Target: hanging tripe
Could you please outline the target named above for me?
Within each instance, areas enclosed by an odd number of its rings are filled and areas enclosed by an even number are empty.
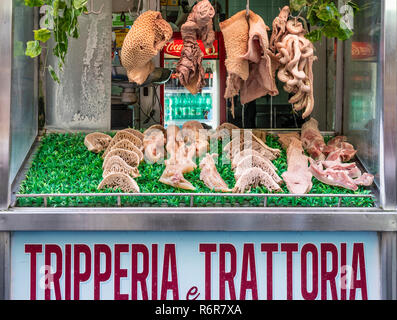
[[[297,20],[301,17],[294,17],[288,21],[289,11],[289,7],[287,6],[281,10],[280,14],[272,24],[278,28],[273,33],[270,41],[272,50],[277,62],[278,74],[279,80],[284,83],[284,90],[293,95],[288,102],[294,105],[294,110],[297,111],[305,110],[302,115],[303,119],[307,118],[312,112],[314,107],[313,81],[313,62],[318,58],[314,56],[314,47],[310,40],[305,38],[306,31],[301,22]]]
[[[313,84],[313,63],[316,59],[312,42],[305,38],[306,31],[302,24],[298,21],[298,17],[288,20],[290,15],[290,8],[286,5],[273,22],[273,28],[271,38],[269,43],[267,32],[268,28],[260,16],[249,10],[243,10],[219,24],[225,42],[226,56],[225,64],[228,73],[224,98],[231,99],[231,113],[234,118],[234,97],[240,94],[240,100],[243,105],[268,94],[274,96],[279,94],[275,81],[276,73],[280,81],[284,83],[284,90],[293,95],[288,102],[294,105],[294,111],[304,110],[302,117],[306,118],[312,113],[314,105]]]
[[[260,16],[251,11],[242,10],[230,18],[220,23],[220,28],[225,42],[226,56],[225,64],[228,74],[226,82],[226,89],[224,97],[232,101],[231,113],[234,118],[234,102],[233,98],[240,93],[240,100],[243,105],[268,94],[272,96],[278,95],[278,91],[275,82],[275,77],[272,68],[272,62],[269,53],[269,44],[267,32],[268,28]]]
[[[181,27],[181,33],[183,41],[183,48],[181,52],[181,57],[177,64],[176,71],[178,77],[181,84],[193,94],[198,94],[205,85],[205,77],[204,70],[202,66],[203,53],[201,50],[197,40],[202,40],[205,48],[209,48],[212,46],[215,39],[215,33],[213,29],[213,24],[212,20],[216,12],[208,0],[202,0],[194,6],[186,21]]]
[[[122,66],[126,69],[129,81],[137,83],[139,85],[145,82],[151,72],[153,72],[155,68],[152,58],[157,55],[167,42],[171,39],[173,32],[169,23],[163,19],[160,12],[150,10],[141,14],[136,20],[127,35],[123,43],[120,57]]]

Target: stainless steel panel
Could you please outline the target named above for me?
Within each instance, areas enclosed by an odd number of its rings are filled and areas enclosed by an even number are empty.
[[[397,234],[394,232],[383,232],[380,236],[380,247],[381,269],[381,295],[383,300],[397,300]]]
[[[0,2],[0,37],[1,41],[0,50],[0,104],[0,184],[0,210],[7,208],[10,202],[10,186],[9,181],[10,173],[9,169],[10,161],[10,126],[11,100],[12,48],[12,0],[4,0]]]
[[[13,42],[14,48],[13,52],[12,73],[11,102],[11,144],[10,175],[9,180],[11,184],[24,161],[37,135],[38,127],[38,112],[37,108],[38,104],[37,97],[37,66],[38,58],[32,59],[24,54],[25,43],[30,40],[33,40],[34,18],[34,9],[30,7],[25,6],[23,2],[13,1]]]
[[[382,206],[387,209],[395,209],[397,205],[397,124],[397,45],[397,2],[394,0],[385,0],[383,10],[382,41],[381,59],[383,60],[382,80],[383,82],[383,106],[384,104],[381,138],[382,145],[381,152],[381,191],[383,191],[380,201]]]
[[[10,291],[11,271],[10,248],[10,233],[6,232],[0,232],[0,300],[5,300],[10,298]]]
[[[107,0],[95,0],[95,12],[103,6],[102,13],[79,16],[80,34],[79,39],[71,39],[69,43],[69,51],[67,55],[64,71],[59,73],[60,77],[60,85],[54,82],[47,72],[46,83],[47,98],[46,103],[46,124],[47,128],[70,130],[109,130],[111,124],[110,120],[111,112],[111,44],[112,2]],[[48,59],[49,64],[55,67],[58,63],[50,53]]]
[[[41,230],[47,230],[116,231],[138,230],[165,231],[397,231],[397,215],[394,211],[387,213],[378,209],[359,210],[346,208],[342,210],[313,208],[315,209],[251,208],[244,207],[222,208],[152,208],[145,208],[15,208],[0,214],[0,231]]]

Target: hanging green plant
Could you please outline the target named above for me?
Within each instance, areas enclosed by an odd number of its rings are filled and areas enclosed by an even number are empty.
[[[345,4],[338,9],[337,5],[335,0],[290,0],[290,9],[294,12],[298,12],[298,16],[305,18],[311,27],[316,27],[306,34],[306,38],[313,42],[319,41],[324,36],[328,38],[336,38],[340,40],[349,40],[353,35],[353,19],[354,15],[359,9],[358,5],[351,1],[346,1]]]
[[[42,44],[45,44],[52,36],[55,42],[55,45],[52,51],[54,55],[58,58],[58,69],[62,72],[68,48],[69,38],[79,38],[79,29],[78,18],[82,13],[87,11],[86,5],[88,0],[25,0],[25,5],[31,7],[37,7],[46,6],[46,12],[44,17],[41,21],[41,29],[33,30],[34,34],[34,40],[27,42],[27,47],[25,53],[28,56],[34,58],[40,55],[43,49]],[[59,83],[59,78],[53,66],[49,65],[50,66],[45,65],[43,69],[48,70],[53,80]]]

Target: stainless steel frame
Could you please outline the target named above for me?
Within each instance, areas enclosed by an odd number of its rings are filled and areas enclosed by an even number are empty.
[[[9,164],[10,154],[11,124],[10,120],[11,110],[11,93],[13,41],[12,30],[12,1],[10,0],[0,2],[0,37],[1,41],[0,52],[0,78],[0,144],[0,210],[8,208],[10,201],[10,189],[11,189],[9,181],[10,169]]]
[[[383,92],[383,101],[379,101],[383,104],[383,110],[381,128],[381,151],[381,188],[380,202],[382,207],[386,209],[396,209],[397,205],[397,138],[397,72],[396,74],[397,66],[397,2],[394,0],[382,0],[383,9],[381,49],[382,73],[381,77]]]
[[[382,45],[381,58],[383,62],[382,72],[383,102],[383,110],[381,138],[383,145],[381,145],[381,178],[381,190],[380,201],[384,209],[396,209],[397,203],[397,188],[396,184],[397,178],[397,143],[396,139],[397,135],[397,131],[396,127],[397,121],[397,76],[395,71],[397,70],[397,46],[396,42],[397,34],[397,2],[394,0],[386,0],[381,2],[383,6]],[[382,299],[397,300],[397,236],[396,232],[383,232],[380,238],[381,260],[381,267]]]
[[[381,293],[382,299],[387,300],[397,300],[397,236],[396,232],[384,232],[380,234],[380,254],[381,262],[380,260],[381,272]]]
[[[383,9],[382,42],[381,61],[383,65],[383,102],[384,107],[382,126],[381,153],[382,159],[380,195],[381,208],[362,209],[338,208],[253,208],[242,207],[188,208],[12,208],[7,210],[10,202],[10,188],[9,177],[11,89],[12,49],[12,0],[0,0],[0,37],[1,41],[0,56],[0,123],[0,211],[0,227],[0,299],[8,299],[10,295],[11,268],[10,263],[10,233],[16,231],[124,231],[128,230],[139,231],[265,231],[374,231],[380,234],[382,299],[397,299],[397,242],[397,215],[396,211],[397,199],[397,131],[396,127],[397,119],[397,45],[395,40],[397,36],[397,4],[395,0],[382,0]]]
[[[397,300],[397,237],[396,232],[379,232],[380,263],[381,275],[380,273],[381,290],[380,294],[382,300]],[[11,237],[11,232],[0,232],[0,300],[9,299],[11,298],[11,245],[10,241]]]
[[[9,299],[10,297],[11,266],[10,261],[10,232],[0,232],[0,300]]]
[[[264,214],[263,209],[242,207],[194,208],[92,208],[24,208],[12,209],[0,215],[0,231],[130,231],[284,231],[397,231],[397,215],[393,212],[387,212],[377,209],[358,210],[346,208],[342,210],[320,208],[267,208]]]

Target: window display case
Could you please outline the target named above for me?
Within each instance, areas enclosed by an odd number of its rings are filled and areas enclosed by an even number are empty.
[[[81,16],[82,23],[89,27],[82,31],[82,37],[71,44],[73,48],[60,84],[53,83],[49,77],[43,77],[39,69],[39,61],[17,53],[19,42],[24,43],[33,37],[32,30],[38,27],[39,13],[17,1],[4,0],[0,2],[1,37],[0,56],[2,63],[0,75],[0,177],[0,218],[1,270],[0,285],[4,290],[0,298],[10,298],[11,279],[10,272],[10,241],[22,231],[53,232],[49,240],[61,231],[98,232],[106,231],[121,232],[159,231],[180,232],[182,240],[184,232],[243,232],[249,237],[249,232],[318,232],[322,233],[347,232],[373,232],[379,245],[380,277],[380,296],[384,299],[395,299],[397,295],[395,286],[397,241],[397,90],[397,44],[397,8],[395,0],[384,0],[373,3],[371,9],[356,17],[354,21],[355,35],[348,41],[336,41],[332,57],[335,69],[328,68],[332,60],[318,62],[325,68],[328,78],[335,78],[334,105],[328,105],[335,117],[332,127],[328,124],[319,128],[327,139],[343,134],[357,149],[355,161],[361,170],[375,176],[374,185],[351,192],[335,187],[329,188],[315,180],[316,188],[309,194],[272,193],[265,189],[256,189],[243,194],[214,192],[200,182],[200,167],[187,177],[195,186],[195,191],[187,191],[156,184],[164,169],[163,164],[142,163],[139,167],[140,175],[137,179],[141,193],[98,191],[97,187],[101,180],[103,159],[101,155],[88,152],[84,144],[84,137],[89,133],[100,131],[114,136],[110,119],[112,101],[111,62],[111,8],[104,5],[101,19],[108,17],[109,30],[96,24],[94,16]],[[160,111],[157,125],[167,128],[173,124],[180,126],[193,119],[214,129],[226,121],[227,104],[224,98],[226,77],[224,57],[209,57],[203,59],[207,84],[199,95],[190,95],[173,77],[159,88],[160,101],[152,106]],[[299,133],[301,128],[256,128],[267,132],[266,142],[270,147],[282,149],[276,134],[294,131]],[[164,68],[173,70],[178,59],[166,46],[156,63]],[[40,96],[46,99],[45,124],[43,128],[38,127]],[[225,179],[233,174],[230,163],[217,166]],[[274,162],[278,172],[286,169],[286,151],[282,162]],[[139,99],[146,98],[151,91],[141,87]],[[145,10],[150,9],[150,1],[143,1]],[[318,114],[322,113],[322,105],[316,105]],[[236,180],[227,180],[231,189]],[[18,239],[17,248],[21,248],[22,239]],[[81,47],[79,41],[84,41],[85,47]],[[179,38],[176,32],[173,41]],[[147,128],[134,127],[142,131]]]

